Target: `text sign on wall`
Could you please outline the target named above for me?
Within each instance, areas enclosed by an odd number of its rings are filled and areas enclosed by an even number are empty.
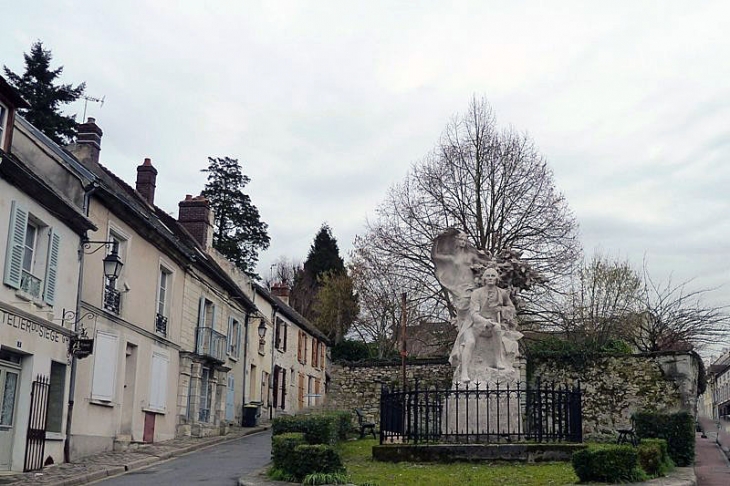
[[[69,337],[59,332],[55,329],[42,323],[15,314],[0,308],[0,325],[4,324],[17,329],[31,335],[36,335],[51,342],[60,343],[66,345],[69,341]]]

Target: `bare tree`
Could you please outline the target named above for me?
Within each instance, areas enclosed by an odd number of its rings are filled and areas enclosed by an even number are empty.
[[[435,236],[451,226],[464,231],[476,247],[496,255],[506,249],[515,249],[538,272],[552,281],[565,275],[579,254],[576,222],[563,196],[555,189],[552,173],[529,137],[511,130],[498,131],[492,110],[486,100],[473,98],[466,113],[449,122],[436,148],[420,162],[415,164],[403,182],[392,187],[376,212],[376,219],[368,222],[366,234],[355,242],[356,248],[367,251],[373,258],[387,263],[389,270],[420,304],[440,309],[441,318],[448,319],[445,311],[454,316],[448,294],[436,281],[430,254],[431,244]]]
[[[726,339],[730,330],[730,317],[727,312],[727,306],[719,306],[706,303],[705,299],[709,293],[716,289],[711,288],[691,289],[691,279],[678,284],[673,283],[671,277],[665,281],[657,283],[650,276],[645,263],[643,273],[643,284],[640,295],[640,303],[644,310],[633,335],[633,344],[642,352],[674,350],[700,350],[706,346]]]
[[[290,259],[282,255],[275,263],[271,265],[270,272],[268,276],[263,280],[267,288],[271,288],[272,284],[279,283],[286,285],[290,290],[298,274],[302,272],[303,268],[301,262]]]
[[[538,314],[548,320],[541,329],[558,331],[571,341],[591,341],[599,346],[615,339],[625,339],[633,332],[642,309],[639,296],[642,285],[641,277],[627,260],[614,259],[596,251],[589,261],[582,261],[571,276],[566,291],[554,292],[539,302],[542,307]]]

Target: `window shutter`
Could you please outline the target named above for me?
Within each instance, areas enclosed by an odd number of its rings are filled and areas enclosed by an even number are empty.
[[[22,271],[23,255],[25,233],[28,221],[28,212],[15,201],[13,201],[11,206],[10,223],[8,234],[8,240],[4,273],[4,283],[13,288],[20,289]]]
[[[154,351],[152,354],[151,372],[150,389],[148,407],[153,410],[162,412],[166,411],[167,379],[169,359],[166,355]]]
[[[117,353],[117,344],[118,338],[116,335],[102,331],[97,331],[94,353],[94,364],[92,386],[92,394],[91,398],[104,401],[112,401],[114,396],[116,377]]]
[[[198,324],[198,328],[202,328],[205,323],[205,298],[200,296],[199,303]],[[196,342],[196,353],[201,354],[203,344],[200,331],[198,330],[196,333],[197,337]]]
[[[216,326],[217,310],[217,306],[213,304],[212,305],[212,315],[211,322],[209,326],[210,328],[215,330]]]
[[[284,333],[283,344],[283,351],[286,351],[287,349],[287,342],[288,330],[288,326],[289,325],[285,324],[283,326]]]
[[[240,357],[241,341],[241,323],[239,322],[236,328],[237,332],[236,338],[236,342],[235,355],[237,358]]]
[[[285,409],[285,401],[287,393],[286,382],[286,375],[287,373],[285,368],[284,370],[282,370],[282,383],[281,404],[281,410]]]
[[[57,276],[60,246],[61,238],[51,227],[50,232],[48,254],[45,280],[44,301],[50,305],[54,305],[55,295]]]
[[[232,316],[229,316],[228,322],[227,337],[227,353],[233,356],[233,352],[234,336],[233,337],[234,330],[233,328],[234,324],[234,320]]]

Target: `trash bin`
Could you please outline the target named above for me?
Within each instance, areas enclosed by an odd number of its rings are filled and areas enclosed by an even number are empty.
[[[257,403],[250,403],[245,405],[243,409],[243,427],[254,427],[258,425],[258,420],[261,414],[261,405]]]

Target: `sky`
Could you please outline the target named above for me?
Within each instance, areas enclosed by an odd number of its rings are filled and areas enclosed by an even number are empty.
[[[86,109],[104,131],[101,162],[133,186],[137,167],[148,156],[159,171],[155,204],[174,215],[184,195],[201,193],[208,156],[237,158],[251,180],[246,190],[268,225],[272,246],[260,255],[258,273],[265,278],[280,256],[303,262],[319,226],[329,223],[345,257],[390,186],[403,180],[409,169],[433,148],[450,117],[466,110],[473,95],[487,97],[501,125],[529,133],[553,170],[556,187],[563,192],[578,221],[585,253],[598,251],[642,265],[645,260],[655,279],[690,280],[694,288],[719,288],[707,296],[710,303],[730,305],[730,196],[730,38],[726,28],[730,5],[727,1],[555,1],[551,2],[409,1],[107,1],[90,2],[0,0],[0,62],[16,72],[23,72],[23,55],[37,39],[54,52],[53,66],[64,65],[63,83],[86,82],[88,96],[104,99],[104,104],[89,102]],[[66,110],[82,119],[85,104],[79,101]]]

